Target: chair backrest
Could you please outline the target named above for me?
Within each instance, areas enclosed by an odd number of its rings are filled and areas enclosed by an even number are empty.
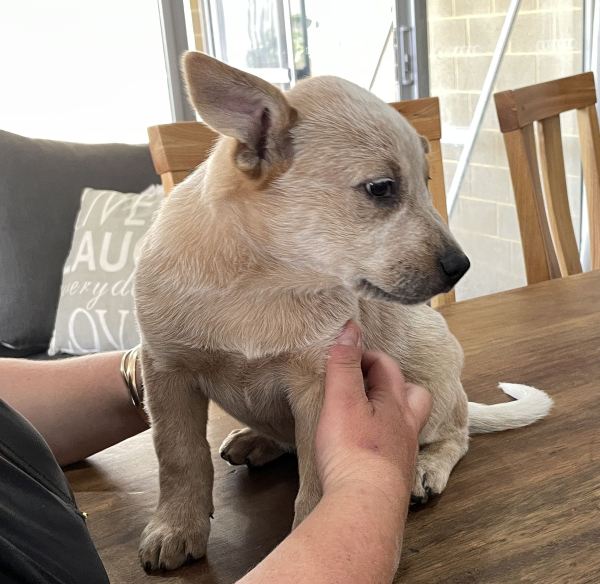
[[[156,171],[160,175],[166,195],[194,169],[206,159],[218,134],[201,122],[182,122],[150,127],[148,131],[151,151]],[[429,186],[434,206],[448,224],[443,167],[440,143],[441,135],[441,122],[438,97],[432,97],[389,104],[404,116],[419,134],[427,138],[430,143],[430,152],[428,156],[431,178]],[[454,290],[447,294],[440,295],[432,299],[432,306],[435,307],[453,302],[455,298]]]
[[[176,123],[148,127],[150,149],[156,172],[160,175],[166,196],[181,182],[198,166],[208,157],[214,142],[219,135],[202,122],[180,122]]]
[[[420,135],[426,137],[430,144],[430,151],[428,157],[430,168],[430,178],[429,187],[432,198],[433,204],[448,225],[448,217],[446,201],[446,194],[440,141],[441,137],[441,121],[439,105],[439,99],[434,97],[411,100],[391,103],[390,105],[405,117]]]
[[[590,249],[593,269],[600,269],[600,136],[596,106],[596,93],[593,73],[589,72],[561,79],[494,94],[500,126],[504,139],[515,196],[528,284],[578,273],[582,271],[568,200],[561,132],[560,114],[572,110],[577,110],[577,116],[584,181],[586,189],[590,226]],[[534,122],[537,127],[537,142],[539,149],[539,167]]]

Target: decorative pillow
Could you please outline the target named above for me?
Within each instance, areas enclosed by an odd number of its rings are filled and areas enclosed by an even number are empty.
[[[50,356],[60,352],[77,355],[104,351],[128,349],[140,343],[134,311],[133,286],[133,274],[140,247],[154,215],[164,197],[161,187],[152,187],[141,194],[125,194],[114,191],[85,189],[82,195],[81,206],[77,219],[71,249],[63,271],[63,278],[54,333],[49,350]]]

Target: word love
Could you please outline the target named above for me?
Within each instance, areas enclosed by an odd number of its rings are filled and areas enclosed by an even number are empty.
[[[68,346],[62,349],[64,352],[82,354],[99,352],[102,346],[101,339],[106,340],[112,349],[123,350],[131,347],[126,337],[129,329],[136,328],[134,311],[119,309],[118,314],[118,325],[110,327],[107,321],[107,309],[98,309],[92,312],[82,308],[77,308],[71,314],[68,325],[69,335]],[[116,334],[110,332],[116,330]]]

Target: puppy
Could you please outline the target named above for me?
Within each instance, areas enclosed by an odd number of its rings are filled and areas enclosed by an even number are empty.
[[[213,469],[206,434],[208,404],[211,399],[247,427],[229,435],[220,452],[231,464],[263,465],[293,448],[298,454],[300,486],[295,505],[295,527],[309,514],[322,496],[314,462],[315,431],[323,401],[326,352],[350,318],[362,326],[364,348],[384,351],[396,358],[408,381],[426,387],[433,396],[433,413],[422,433],[412,500],[423,502],[442,491],[455,464],[467,452],[469,432],[499,430],[528,424],[547,414],[551,400],[542,392],[516,385],[511,390],[521,401],[495,406],[469,405],[459,379],[464,355],[439,314],[424,304],[434,295],[449,291],[469,268],[469,261],[434,208],[428,190],[427,140],[420,138],[404,118],[368,91],[334,76],[304,80],[285,95],[266,82],[198,53],[187,53],[182,64],[191,101],[203,120],[222,135],[209,158],[165,200],[148,234],[138,264],[135,282],[137,312],[141,331],[143,375],[160,472],[159,506],[141,538],[140,560],[146,569],[173,569],[205,554],[212,512]]]

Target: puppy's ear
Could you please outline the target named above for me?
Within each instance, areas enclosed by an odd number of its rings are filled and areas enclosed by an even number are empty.
[[[423,136],[419,136],[423,149],[425,155],[428,155],[430,152],[430,144],[427,138]]]
[[[187,52],[182,59],[182,67],[186,82],[190,101],[204,122],[220,133],[238,139],[238,145],[235,155],[235,162],[243,170],[257,174],[271,166],[291,159],[293,153],[289,131],[297,117],[296,110],[289,105],[282,92],[262,79],[229,66],[202,53],[196,52]]]

